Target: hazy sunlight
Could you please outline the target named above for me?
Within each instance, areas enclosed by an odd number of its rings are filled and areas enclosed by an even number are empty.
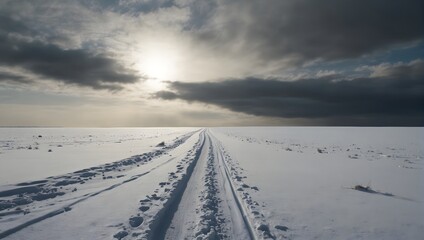
[[[177,56],[174,52],[170,51],[167,49],[160,48],[156,48],[148,51],[149,52],[144,53],[140,62],[140,70],[150,78],[153,78],[159,80],[172,80],[176,74],[176,70]]]

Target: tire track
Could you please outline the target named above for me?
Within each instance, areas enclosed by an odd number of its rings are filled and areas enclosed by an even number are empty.
[[[114,189],[121,191],[127,187],[119,188],[123,185],[137,187],[139,183],[134,181],[158,169],[169,162],[174,161],[177,169],[170,168],[162,174],[167,180],[162,179],[157,189],[152,188],[143,194],[154,193],[139,201],[139,205],[128,216],[128,222],[120,222],[111,226],[115,232],[112,236],[117,239],[148,239],[152,240],[171,239],[234,239],[253,240],[267,238],[254,226],[259,227],[252,217],[250,205],[245,202],[245,192],[239,192],[239,183],[234,176],[237,175],[232,166],[227,164],[227,156],[218,139],[208,130],[202,129],[199,134],[194,145],[185,145],[184,151],[180,151],[179,155],[185,154],[185,157],[178,157],[179,161],[175,163],[175,157],[165,158],[149,169],[131,176],[127,176],[121,181],[100,190],[84,195],[69,202],[59,208],[32,219],[24,223],[0,233],[0,239],[8,236],[32,225],[72,210],[74,206],[91,198],[98,199],[94,197]],[[79,208],[69,214],[76,213],[84,208]],[[137,200],[137,195],[132,201]]]
[[[229,168],[225,163],[223,154],[218,141],[211,133],[210,138],[214,139],[210,142],[213,144],[214,154],[217,164],[217,168],[218,168],[224,185],[225,191],[225,196],[234,203],[235,203],[236,209],[238,213],[235,213],[240,217],[241,215],[241,223],[238,218],[239,224],[242,223],[245,225],[243,227],[249,232],[246,234],[250,239],[255,240],[257,239],[253,229],[253,225],[250,220],[236,192],[234,184],[232,181]]]
[[[157,240],[158,239],[164,239],[167,231],[172,221],[177,210],[192,174],[201,155],[204,150],[206,140],[205,135],[205,131],[200,132],[202,142],[199,148],[196,152],[195,156],[193,160],[187,168],[186,172],[175,187],[169,197],[168,201],[164,204],[162,208],[156,215],[153,221],[149,225],[150,230],[147,236],[147,239]]]
[[[165,204],[151,228],[151,233],[147,239],[250,239],[254,240],[257,239],[252,229],[251,225],[235,192],[223,161],[222,154],[217,146],[216,139],[212,138],[208,130],[204,131],[204,137],[202,145],[198,154],[187,172],[186,179],[174,189],[176,193],[169,202]],[[202,182],[209,185],[204,188],[204,191],[200,191],[200,186]],[[191,209],[195,209],[199,211],[198,213],[187,212]],[[189,207],[196,203],[200,205]]]
[[[148,170],[138,174],[132,176],[118,183],[109,186],[97,191],[89,193],[77,198],[77,200],[64,205],[59,208],[50,211],[40,216],[35,217],[22,223],[15,226],[4,231],[0,232],[0,240],[10,235],[20,231],[30,226],[45,220],[56,216],[72,210],[72,206],[73,207],[78,204],[94,197],[108,191],[112,190],[125,184],[131,182],[140,178],[158,169],[171,161],[175,160],[175,157],[172,157],[160,164],[151,168]],[[170,147],[165,150],[167,152],[183,144],[189,138],[200,130],[192,132],[183,135],[178,138]]]
[[[216,137],[211,134],[212,138],[214,138],[214,142],[218,158],[222,168],[222,172],[228,182],[230,186],[232,195],[233,195],[237,202],[237,206],[242,214],[243,220],[248,227],[250,235],[252,239],[275,239],[274,235],[269,228],[269,225],[261,212],[259,208],[259,204],[251,198],[248,189],[253,189],[258,191],[258,187],[251,187],[244,183],[243,178],[239,172],[240,168],[236,166],[229,156],[229,155],[225,153],[224,149],[220,141]]]

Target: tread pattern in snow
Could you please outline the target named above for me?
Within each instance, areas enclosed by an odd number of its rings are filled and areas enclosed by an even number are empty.
[[[215,167],[215,158],[213,154],[213,148],[212,145],[209,149],[209,152],[206,169],[206,173],[203,179],[205,188],[202,192],[202,194],[200,197],[201,204],[197,210],[200,215],[199,222],[196,227],[195,234],[196,239],[200,240],[207,239],[225,239],[226,236],[223,230],[224,219],[221,215],[219,204],[220,204],[217,194],[219,190],[217,183],[216,175],[217,175]]]

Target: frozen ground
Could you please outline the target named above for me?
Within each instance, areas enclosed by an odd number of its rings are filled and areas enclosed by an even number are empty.
[[[193,128],[131,129],[0,129],[0,239],[237,239],[422,239],[424,231],[424,128],[313,128],[253,127],[249,128],[222,128],[200,129]]]

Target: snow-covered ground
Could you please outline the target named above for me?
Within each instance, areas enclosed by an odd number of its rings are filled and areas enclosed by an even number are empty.
[[[137,154],[149,151],[160,141],[168,141],[188,131],[195,130],[188,128],[119,128],[114,129],[98,128],[0,128],[0,185],[20,182],[58,175],[122,159]]]
[[[236,239],[422,239],[424,231],[424,128],[374,128],[250,127],[246,128],[192,128],[74,129],[6,128],[0,129],[0,239]]]

